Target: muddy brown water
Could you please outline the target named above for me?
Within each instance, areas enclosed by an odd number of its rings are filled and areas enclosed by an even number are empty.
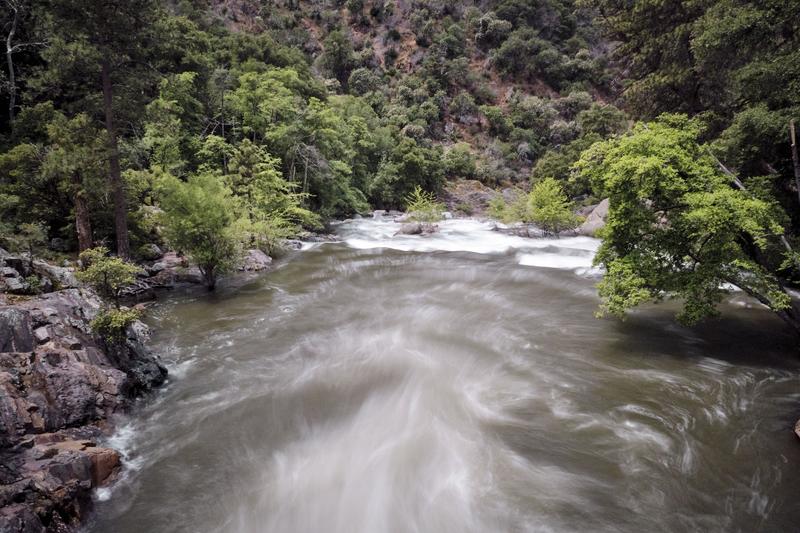
[[[170,383],[126,418],[110,442],[125,452],[125,474],[111,489],[101,490],[90,532],[404,532],[657,531],[796,531],[800,520],[800,443],[790,430],[800,414],[800,369],[795,342],[772,314],[734,293],[721,319],[693,329],[675,325],[670,304],[638,310],[625,322],[595,318],[597,273],[589,267],[596,242],[586,238],[530,242],[493,233],[483,224],[453,221],[436,237],[393,237],[390,222],[361,221],[340,227],[343,242],[303,250],[268,273],[236,287],[223,285],[217,294],[178,293],[160,302],[152,312],[153,344],[171,369]]]

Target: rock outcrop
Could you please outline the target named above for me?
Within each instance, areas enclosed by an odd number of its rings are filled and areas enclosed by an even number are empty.
[[[157,290],[169,289],[179,285],[192,284],[204,284],[204,279],[198,267],[190,264],[186,258],[174,252],[168,252],[161,255],[157,260],[145,263],[141,276],[131,285],[123,291],[123,296],[128,298],[145,299],[153,298]],[[272,258],[257,248],[245,251],[236,269],[241,272],[260,272],[268,269],[272,263]]]
[[[596,236],[598,231],[605,226],[605,221],[608,214],[609,206],[609,199],[604,199],[602,201],[589,211],[584,222],[578,227],[577,232],[578,234],[592,237]]]
[[[0,294],[0,532],[68,531],[76,526],[91,508],[91,489],[110,482],[119,468],[119,453],[96,444],[111,427],[112,416],[125,410],[136,396],[163,383],[167,372],[146,348],[147,326],[138,322],[129,327],[124,340],[108,344],[92,335],[89,324],[101,307],[101,301],[93,292],[85,289],[67,289],[32,298],[15,298]]]
[[[467,216],[480,215],[484,213],[488,206],[490,201],[499,194],[499,193],[475,180],[462,179],[453,181],[447,183],[443,192],[443,197],[446,205],[449,210],[455,212],[460,212]]]

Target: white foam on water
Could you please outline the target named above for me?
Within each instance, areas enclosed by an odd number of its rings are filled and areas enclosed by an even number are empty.
[[[494,228],[506,228],[502,224],[472,219],[455,219],[438,222],[438,231],[428,235],[403,235],[398,233],[402,225],[389,219],[358,219],[339,224],[338,231],[347,246],[358,249],[388,249],[411,252],[464,252],[488,255],[504,254],[517,251],[518,265],[571,270],[583,269],[586,274],[592,267],[592,262],[600,241],[591,237],[530,238],[507,234]]]

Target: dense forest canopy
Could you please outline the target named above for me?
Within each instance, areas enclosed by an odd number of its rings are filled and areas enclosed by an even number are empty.
[[[378,208],[400,208],[415,189],[439,193],[449,179],[474,179],[492,187],[567,193],[574,201],[588,203],[612,195],[612,219],[627,223],[624,239],[612,222],[601,260],[607,267],[618,261],[627,278],[606,282],[612,312],[660,295],[691,279],[684,296],[697,305],[683,315],[696,320],[713,312],[724,270],[736,261],[740,277],[757,273],[766,284],[755,291],[777,310],[790,310],[785,290],[793,283],[798,262],[794,249],[800,214],[789,132],[790,119],[800,117],[800,2],[718,0],[674,1],[495,0],[446,2],[437,0],[108,0],[2,0],[6,66],[1,75],[3,121],[0,130],[0,244],[11,247],[32,223],[65,251],[83,251],[103,242],[124,257],[135,257],[142,245],[164,239],[197,257],[221,258],[242,243],[267,249],[300,230],[319,228],[326,220]],[[723,233],[712,264],[722,269],[699,279],[683,269],[692,251],[656,240],[651,256],[629,246],[672,216],[652,209],[670,198],[684,201],[690,193],[710,196],[682,204],[686,233],[668,236],[705,246]],[[678,190],[664,190],[658,173],[647,175],[654,185],[614,204],[612,157],[649,161],[658,156]],[[705,241],[702,232],[719,223],[721,202],[742,207],[742,219]],[[655,155],[641,150],[649,126],[673,141]],[[702,159],[700,171],[673,159],[689,153]],[[664,113],[683,113],[654,122],[631,129],[634,120],[653,121]],[[666,247],[674,256],[670,262],[653,262]],[[631,279],[631,271],[653,274]]]

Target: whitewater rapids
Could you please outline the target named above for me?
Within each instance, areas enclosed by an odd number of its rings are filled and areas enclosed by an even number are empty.
[[[774,317],[739,294],[726,305],[724,318],[694,330],[675,325],[671,306],[643,308],[624,323],[594,318],[598,272],[591,263],[599,242],[591,238],[529,239],[492,231],[492,223],[469,220],[443,221],[438,233],[427,236],[394,236],[399,226],[390,220],[355,220],[337,226],[340,242],[318,244],[280,263],[276,269],[241,286],[223,285],[218,294],[182,292],[159,304],[154,310],[155,346],[171,369],[171,383],[126,420],[109,444],[122,448],[127,468],[119,483],[100,493],[92,532],[159,532],[414,533],[625,531],[790,531],[800,522],[800,447],[789,431],[800,410],[800,374],[791,337]]]

